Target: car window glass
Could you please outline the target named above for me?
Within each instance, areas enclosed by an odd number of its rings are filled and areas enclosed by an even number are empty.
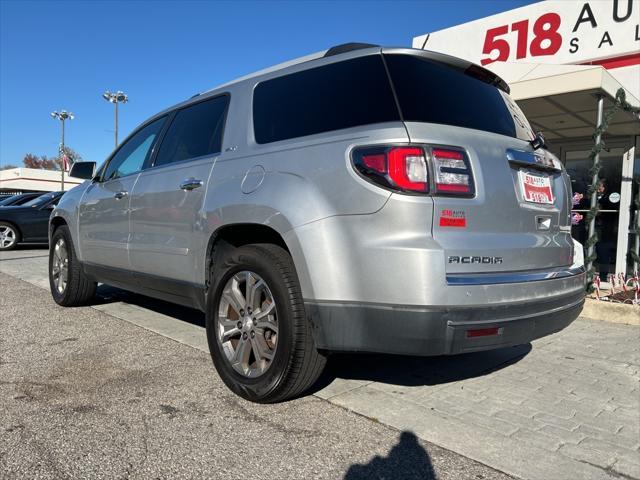
[[[190,106],[179,110],[167,131],[158,152],[155,162],[157,166],[212,154],[220,152],[221,148],[225,112],[229,97],[225,95]]]
[[[140,171],[145,161],[152,152],[152,146],[157,136],[160,132],[165,121],[166,117],[163,117],[146,126],[139,131],[124,144],[112,158],[107,166],[103,177],[103,181],[109,180]]]
[[[485,131],[530,140],[531,131],[526,118],[507,94],[466,71],[438,61],[413,55],[391,54],[385,57],[394,86],[404,121],[443,124]]]
[[[401,120],[395,103],[392,90],[384,66],[381,55],[370,55],[310,69],[279,77],[259,83],[254,90],[253,112],[254,132],[256,140],[260,144],[364,125]]]
[[[13,202],[16,200],[15,196],[9,196],[5,198],[4,197],[1,201],[0,199],[0,205],[5,205]]]
[[[23,204],[22,206],[38,206],[43,204],[50,200],[53,196],[53,194],[49,193],[48,193],[37,197]]]

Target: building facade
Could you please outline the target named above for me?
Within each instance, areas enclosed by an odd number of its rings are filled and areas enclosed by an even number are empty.
[[[639,108],[640,88],[640,0],[599,0],[593,1],[548,0],[413,38],[413,47],[453,55],[479,64],[501,76],[510,86],[512,96],[527,116],[534,130],[543,132],[551,150],[561,159],[571,177],[574,191],[583,197],[575,207],[573,236],[583,244],[588,236],[585,215],[589,208],[588,188],[593,178],[589,171],[592,165],[588,157],[594,143],[593,135],[599,118],[599,109],[606,111],[622,87],[630,104]],[[633,232],[640,219],[634,201],[638,194],[640,178],[640,117],[620,110],[614,117],[603,139],[606,147],[599,156],[602,166],[599,177],[598,201],[600,210],[596,219],[596,228],[601,240],[597,246],[598,261],[596,265],[599,270],[627,274],[636,269],[628,254],[631,249],[638,251],[640,240]]]
[[[61,190],[61,172],[59,171],[28,168],[12,168],[10,169],[0,170],[0,195],[6,195],[33,192],[42,192],[57,191]],[[83,182],[81,180],[70,177],[65,172],[64,181],[64,190],[67,191]]]

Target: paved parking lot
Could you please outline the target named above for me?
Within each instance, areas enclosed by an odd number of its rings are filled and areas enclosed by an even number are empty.
[[[525,479],[640,478],[640,327],[580,319],[562,333],[520,347],[456,357],[418,358],[375,355],[336,355],[310,397],[274,406],[255,406],[230,395],[216,376],[207,353],[202,314],[103,286],[94,308],[60,309],[40,287],[46,288],[46,250],[23,249],[4,254],[0,261],[3,322],[0,346],[0,471],[27,476],[40,470],[51,476],[80,476],[81,469],[105,476],[173,476],[212,476],[212,471],[227,472],[230,478],[459,478],[508,478],[504,473]]]

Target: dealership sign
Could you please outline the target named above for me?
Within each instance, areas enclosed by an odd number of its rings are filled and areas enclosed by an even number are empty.
[[[640,0],[596,0],[588,1],[548,0],[414,38],[413,47],[442,52],[469,60],[482,65],[488,65],[496,61],[513,62],[567,64],[582,64],[617,58],[618,66],[640,64]]]

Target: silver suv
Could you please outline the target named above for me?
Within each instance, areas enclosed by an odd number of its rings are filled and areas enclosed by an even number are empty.
[[[76,163],[71,174],[89,180],[64,195],[50,219],[50,285],[55,302],[63,306],[89,303],[99,282],[206,311],[206,331],[214,365],[228,387],[249,401],[274,402],[300,395],[318,379],[330,351],[360,351],[418,355],[456,354],[521,344],[565,328],[580,314],[584,299],[585,269],[572,265],[573,245],[570,233],[570,182],[559,160],[543,148],[517,105],[510,99],[508,86],[492,72],[460,59],[421,50],[348,44],[259,72],[198,95],[147,120],[118,147],[95,174],[95,163]]]

